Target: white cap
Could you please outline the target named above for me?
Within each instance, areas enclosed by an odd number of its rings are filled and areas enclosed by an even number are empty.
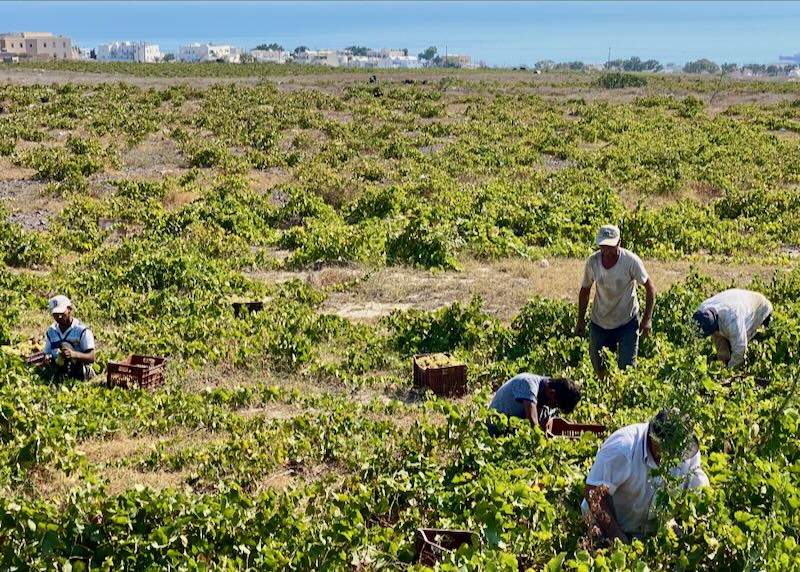
[[[620,241],[620,229],[615,225],[604,225],[599,230],[596,236],[596,244],[599,246],[617,246]]]
[[[58,295],[51,298],[48,303],[49,309],[52,314],[57,314],[65,313],[67,309],[73,307],[70,299],[63,295]]]

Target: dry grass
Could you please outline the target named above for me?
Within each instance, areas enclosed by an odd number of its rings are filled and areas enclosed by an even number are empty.
[[[160,134],[151,134],[135,147],[125,150],[121,153],[123,165],[122,172],[128,174],[156,174],[161,175],[188,168],[174,141],[165,138]]]
[[[191,448],[205,448],[223,442],[226,438],[226,433],[219,433],[179,431],[168,435],[152,435],[148,434],[133,436],[122,434],[116,435],[111,439],[91,439],[83,442],[75,449],[84,453],[90,464],[102,466],[119,460],[130,459],[143,455],[150,451],[162,446],[168,451],[172,453]]]
[[[199,193],[192,191],[179,191],[175,190],[168,193],[164,198],[162,202],[163,205],[166,210],[170,211],[179,209],[191,203],[199,197]]]
[[[249,176],[250,182],[250,188],[255,192],[262,194],[266,193],[276,186],[282,184],[290,182],[293,179],[291,173],[281,166],[264,170],[252,170]]]
[[[9,158],[0,156],[0,181],[9,181],[31,179],[36,173],[35,169],[26,168],[13,164]]]
[[[344,292],[330,294],[322,308],[323,312],[336,314],[357,321],[372,322],[396,309],[410,309],[433,310],[457,301],[466,303],[474,295],[482,296],[487,313],[493,314],[505,322],[509,322],[532,296],[540,296],[576,303],[584,265],[584,259],[554,259],[546,262],[521,259],[508,259],[489,263],[468,260],[464,265],[464,271],[459,273],[435,273],[409,268],[386,268],[374,273],[365,281]],[[701,272],[723,282],[746,286],[754,277],[769,278],[780,267],[753,265],[735,265],[716,263],[694,263],[695,267]],[[644,262],[657,289],[662,291],[688,276],[692,265],[686,261],[666,262],[648,260]]]
[[[618,192],[622,202],[628,210],[634,210],[641,201],[649,208],[654,209],[662,208],[684,200],[705,204],[724,195],[724,190],[704,182],[691,181],[678,190],[668,194],[644,195],[631,189],[623,189]]]
[[[112,468],[104,471],[100,477],[108,481],[108,495],[115,495],[123,493],[138,486],[142,486],[155,490],[162,490],[168,488],[182,488],[189,473],[188,471],[153,471],[143,472],[128,468]]]

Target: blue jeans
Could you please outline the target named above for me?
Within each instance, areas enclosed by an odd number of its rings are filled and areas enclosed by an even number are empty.
[[[596,372],[605,371],[600,353],[603,348],[608,348],[613,352],[617,352],[617,361],[620,369],[635,365],[638,352],[639,331],[638,333],[639,324],[638,317],[624,325],[613,329],[604,329],[592,322],[590,326],[590,337],[589,352],[591,362]]]

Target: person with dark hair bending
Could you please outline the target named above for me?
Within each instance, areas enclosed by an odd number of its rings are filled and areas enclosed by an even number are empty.
[[[697,334],[702,337],[712,336],[717,352],[718,359],[731,369],[744,365],[748,343],[752,340],[759,328],[769,326],[773,313],[773,307],[770,301],[761,293],[740,289],[728,289],[704,301],[693,314]]]
[[[551,415],[551,410],[557,409],[564,413],[572,413],[581,397],[581,389],[573,380],[564,378],[553,378],[526,373],[520,373],[502,385],[497,391],[490,404],[490,408],[509,417],[515,417],[528,420],[532,427],[539,426],[544,430]],[[506,429],[499,427],[490,421],[487,425],[490,435],[497,436],[506,433]]]

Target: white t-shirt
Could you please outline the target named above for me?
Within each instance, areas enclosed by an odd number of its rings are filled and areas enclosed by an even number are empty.
[[[702,311],[710,308],[716,311],[718,317],[719,331],[714,333],[715,344],[719,347],[718,338],[722,338],[730,344],[730,359],[726,365],[730,368],[736,367],[744,362],[747,344],[753,337],[766,318],[773,313],[773,306],[761,293],[740,289],[730,289],[719,293],[703,302],[698,309]]]
[[[645,284],[648,280],[648,275],[640,258],[635,254],[624,248],[620,248],[620,257],[614,266],[607,269],[603,267],[600,250],[588,257],[585,267],[582,284],[582,288],[591,288],[592,284],[596,283],[591,315],[591,321],[602,328],[607,329],[613,329],[625,325],[638,316],[639,306],[636,294],[636,283]]]
[[[630,533],[643,532],[647,524],[655,497],[655,490],[663,486],[661,479],[649,473],[658,467],[646,447],[648,423],[641,423],[623,427],[611,435],[601,446],[586,481],[587,485],[597,486],[606,485],[611,495],[618,522],[623,531]],[[672,476],[685,476],[684,486],[694,489],[708,485],[709,481],[702,469],[699,450],[693,457],[670,469]],[[585,515],[589,512],[588,503],[584,500],[581,507]]]

